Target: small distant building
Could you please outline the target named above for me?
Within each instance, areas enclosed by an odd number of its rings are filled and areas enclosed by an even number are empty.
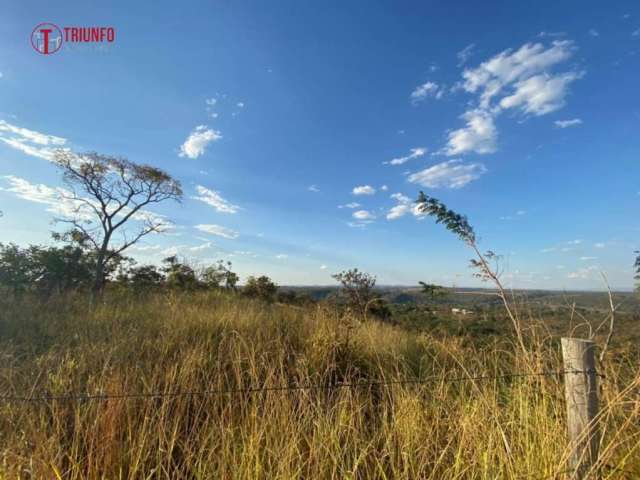
[[[467,315],[472,314],[472,311],[466,309],[456,308],[451,308],[451,313],[458,315]]]

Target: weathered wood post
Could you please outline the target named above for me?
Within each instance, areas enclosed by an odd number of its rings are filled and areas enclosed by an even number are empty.
[[[592,466],[597,462],[600,436],[598,426],[595,420],[599,409],[599,404],[596,378],[595,345],[593,341],[571,338],[561,338],[564,367],[565,391],[567,410],[568,433],[571,449],[570,466],[573,470],[573,479],[585,479]]]

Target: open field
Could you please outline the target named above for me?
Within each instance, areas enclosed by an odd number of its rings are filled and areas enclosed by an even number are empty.
[[[562,378],[553,372],[562,370],[557,337],[523,311],[528,354],[517,353],[509,335],[419,330],[372,320],[358,323],[324,302],[307,307],[271,305],[222,292],[165,293],[139,297],[111,292],[94,309],[83,298],[53,297],[49,301],[3,297],[0,301],[0,392],[9,397],[94,395],[98,398],[62,398],[31,402],[4,398],[0,406],[0,451],[2,478],[123,478],[168,479],[243,478],[427,479],[566,478],[567,442]],[[601,478],[640,478],[640,396],[638,344],[621,338],[601,367],[602,436]]]

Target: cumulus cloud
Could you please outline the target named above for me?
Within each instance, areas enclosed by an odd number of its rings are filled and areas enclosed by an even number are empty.
[[[488,112],[481,109],[476,109],[465,112],[462,117],[466,122],[466,127],[449,132],[447,146],[444,153],[449,156],[458,155],[473,152],[480,154],[485,154],[492,153],[496,151],[497,130],[494,123],[493,116]]]
[[[571,72],[554,76],[546,73],[530,77],[514,84],[515,91],[512,95],[501,98],[500,105],[504,109],[520,107],[523,112],[538,116],[547,114],[556,111],[564,106],[568,85],[574,81],[582,77],[582,73],[576,72]]]
[[[430,97],[434,98],[439,99],[444,95],[445,89],[434,82],[429,81],[425,83],[420,85],[414,89],[410,96],[411,102],[415,104],[421,102]]]
[[[314,184],[315,185],[310,185],[307,189],[308,191],[316,193],[320,192],[320,190],[318,186]]]
[[[361,206],[361,204],[356,202],[352,202],[343,205],[339,205],[338,208],[343,209],[341,208],[346,208],[353,209],[357,208]]]
[[[327,265],[323,265],[325,264],[319,266],[320,270],[326,270],[328,268]]]
[[[211,129],[204,125],[200,125],[195,128],[181,146],[179,156],[195,159],[204,154],[206,148],[209,144],[222,138],[221,132]]]
[[[462,81],[455,87],[477,96],[473,106],[460,117],[466,121],[466,126],[449,132],[447,144],[441,152],[450,156],[470,153],[485,154],[496,152],[498,133],[495,124],[495,118],[505,110],[516,109],[526,115],[541,116],[558,110],[565,105],[570,85],[583,76],[583,72],[569,71],[558,73],[553,71],[557,66],[571,57],[576,48],[570,40],[555,40],[549,46],[539,43],[527,43],[516,50],[508,49],[492,57],[475,68],[466,68],[462,74]]]
[[[194,227],[196,229],[209,234],[229,239],[235,239],[239,237],[238,232],[232,230],[225,227],[214,224],[199,224]]]
[[[575,118],[576,119],[564,120],[556,120],[554,123],[557,127],[562,128],[566,128],[579,125],[583,123],[581,119]]]
[[[386,216],[387,220],[394,220],[402,217],[410,213],[416,217],[423,217],[427,213],[420,211],[419,206],[408,197],[406,195],[399,193],[393,193],[390,197],[398,203],[389,210]]]
[[[357,186],[353,188],[352,193],[354,195],[372,195],[376,193],[376,189],[373,187],[369,185],[365,185],[361,186]]]
[[[487,170],[483,164],[479,163],[465,163],[458,159],[453,159],[433,166],[412,174],[408,178],[409,182],[414,183],[430,188],[449,188],[454,189],[461,188],[473,181],[481,177]]]
[[[354,219],[359,220],[373,220],[376,218],[375,215],[370,212],[366,210],[358,210],[352,213],[352,215]]]
[[[393,160],[383,162],[383,164],[396,165],[401,165],[413,159],[418,158],[423,156],[427,153],[427,149],[423,147],[411,148],[410,153],[405,156],[392,159]]]
[[[208,204],[213,207],[217,211],[223,213],[236,214],[240,207],[229,202],[222,197],[217,191],[212,190],[200,185],[196,185],[196,191],[198,192],[198,196],[192,196],[191,198]]]
[[[43,133],[25,128],[16,126],[0,119],[0,141],[13,148],[19,150],[28,155],[42,158],[49,161],[53,160],[55,150],[63,148],[67,144],[67,139],[60,137]]]
[[[480,107],[489,108],[492,98],[501,93],[505,87],[543,72],[569,58],[575,49],[572,42],[565,40],[553,41],[551,47],[547,48],[541,43],[527,43],[515,51],[509,49],[502,52],[482,63],[475,69],[468,69],[463,72],[463,88],[470,93],[480,92]]]

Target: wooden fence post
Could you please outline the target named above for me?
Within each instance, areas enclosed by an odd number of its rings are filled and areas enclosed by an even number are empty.
[[[598,426],[595,420],[599,408],[598,394],[596,378],[595,345],[592,341],[572,338],[562,338],[561,340],[564,368],[565,390],[565,396],[567,407],[567,416],[568,434],[571,447],[570,467],[574,470],[573,479],[585,479],[592,466],[597,462],[600,436]]]

